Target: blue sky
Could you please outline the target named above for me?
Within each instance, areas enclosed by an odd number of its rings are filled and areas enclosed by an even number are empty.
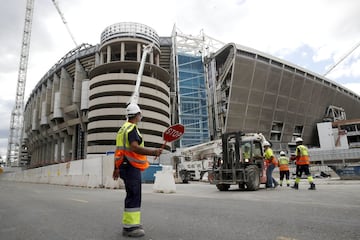
[[[356,0],[251,0],[158,0],[154,1],[138,0],[129,1],[109,0],[58,0],[59,5],[77,42],[82,43],[99,44],[101,32],[109,25],[119,22],[140,22],[154,28],[160,36],[170,36],[174,25],[185,34],[199,35],[202,30],[207,35],[226,43],[232,42],[258,50],[285,60],[321,75],[360,42],[360,1]],[[26,0],[7,1],[1,0],[0,17],[0,78],[0,113],[2,117],[0,127],[0,155],[6,155],[7,141],[11,110],[14,104],[21,43],[25,12]],[[25,100],[42,76],[63,56],[75,46],[51,0],[35,0],[35,4],[25,96]],[[326,77],[341,84],[360,95],[360,48],[358,48]]]

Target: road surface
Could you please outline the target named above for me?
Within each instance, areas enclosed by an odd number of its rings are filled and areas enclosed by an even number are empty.
[[[221,240],[310,240],[321,240],[360,239],[360,181],[316,180],[318,191],[307,191],[308,183],[302,181],[298,191],[285,187],[278,188],[274,190],[261,189],[255,192],[242,191],[232,188],[226,192],[219,192],[215,186],[200,182],[194,182],[176,185],[176,193],[168,194],[152,192],[153,184],[143,184],[142,222],[147,235],[139,239],[158,240]],[[72,239],[76,240],[119,239],[124,239],[121,234],[121,216],[125,194],[124,190],[96,189],[40,184],[21,183],[2,181],[0,177],[0,240],[55,240]]]

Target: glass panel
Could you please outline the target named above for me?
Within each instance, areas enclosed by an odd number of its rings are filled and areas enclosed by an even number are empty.
[[[179,54],[178,56],[179,96],[179,115],[180,123],[185,126],[185,132],[183,136],[180,140],[180,147],[192,146],[198,144],[209,141],[208,119],[207,96],[205,86],[204,70],[202,60],[200,56],[194,56],[183,54]]]

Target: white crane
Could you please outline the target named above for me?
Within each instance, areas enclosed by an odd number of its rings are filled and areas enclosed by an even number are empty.
[[[52,0],[53,3],[61,18],[64,24],[76,47],[78,46],[77,42],[76,42],[75,38],[70,30],[70,29],[67,24],[67,22],[61,10],[60,9],[58,4],[56,0]]]
[[[10,125],[10,129],[8,141],[7,158],[7,165],[11,165],[11,163],[16,161],[19,157],[19,151],[21,140],[22,133],[23,129],[23,118],[24,96],[26,80],[30,42],[31,31],[33,15],[34,4],[34,0],[27,0],[25,16],[25,22],[24,26],[22,42],[20,58],[20,62],[18,76],[16,95],[15,101],[15,105],[11,115]]]
[[[338,61],[330,67],[324,75],[325,76],[327,75],[336,67],[345,59],[350,55],[360,46],[360,42],[358,43],[348,52]]]
[[[144,47],[141,61],[138,73],[137,78],[135,89],[128,103],[133,103],[137,104],[138,103],[139,95],[139,90],[142,78],[144,68],[146,60],[147,55],[151,52],[154,45],[152,42],[151,44],[147,45]]]
[[[7,165],[10,166],[14,162],[20,163],[20,148],[22,139],[23,127],[23,117],[24,99],[26,80],[29,53],[30,43],[30,39],[32,26],[34,6],[34,0],[27,0],[26,6],[25,19],[21,49],[19,70],[18,73],[18,77],[16,94],[15,105],[13,110],[11,114],[7,153]],[[52,0],[52,1],[69,33],[75,45],[78,46],[73,35],[70,30],[64,17],[56,1]]]

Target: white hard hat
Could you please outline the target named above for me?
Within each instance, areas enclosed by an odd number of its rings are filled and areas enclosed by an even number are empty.
[[[136,115],[137,113],[141,113],[140,107],[136,104],[135,103],[131,103],[127,106],[126,111],[127,116],[132,115]]]
[[[303,139],[301,137],[297,137],[295,140],[296,144],[298,142],[303,142]]]
[[[282,152],[281,150],[280,155],[286,155],[286,154],[283,150]]]
[[[270,143],[268,141],[264,141],[263,144],[263,146],[270,146]]]

